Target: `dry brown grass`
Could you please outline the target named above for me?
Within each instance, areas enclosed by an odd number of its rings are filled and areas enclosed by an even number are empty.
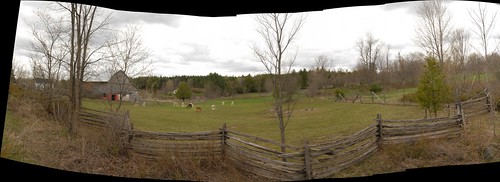
[[[73,137],[70,136],[65,125],[52,119],[45,114],[41,106],[30,100],[21,100],[11,99],[9,103],[9,111],[14,118],[4,131],[4,140],[8,145],[2,145],[2,157],[43,166],[77,172],[134,178],[165,179],[204,181],[266,181],[264,180],[237,170],[230,162],[219,157],[214,157],[206,159],[198,159],[176,158],[167,155],[158,160],[150,160],[136,155],[128,150],[127,146],[123,143],[125,139],[116,134],[118,130],[114,128],[107,129],[78,125],[77,135]],[[8,128],[15,125],[17,128]]]
[[[500,161],[500,136],[494,137],[493,132],[492,124],[489,116],[483,116],[478,118],[472,119],[467,128],[459,138],[431,140],[422,140],[407,144],[401,144],[385,145],[375,154],[366,160],[345,170],[338,173],[331,177],[341,177],[339,178],[362,176],[369,176],[375,174],[380,174],[403,171],[407,169],[416,168],[453,165],[458,165],[477,164],[489,162],[496,162]],[[485,152],[488,148],[495,148],[496,152],[493,157],[486,159]],[[498,117],[496,122],[499,123]]]

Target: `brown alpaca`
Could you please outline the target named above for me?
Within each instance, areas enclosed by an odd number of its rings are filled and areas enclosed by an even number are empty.
[[[196,112],[201,112],[202,110],[202,108],[200,107],[196,107]]]

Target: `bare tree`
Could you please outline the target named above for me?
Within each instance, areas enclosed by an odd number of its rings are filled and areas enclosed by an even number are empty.
[[[74,3],[68,4],[58,3],[62,9],[69,13],[70,23],[68,44],[66,45],[69,50],[69,58],[66,63],[68,68],[69,76],[69,96],[70,100],[69,105],[69,122],[70,120],[69,131],[71,134],[75,134],[76,130],[74,129],[76,121],[78,121],[81,108],[81,96],[84,78],[88,73],[87,67],[99,61],[103,58],[98,56],[100,49],[104,47],[104,44],[100,45],[96,45],[95,38],[108,24],[108,20],[111,14],[103,15],[96,6],[85,5]]]
[[[27,79],[29,77],[29,73],[25,66],[18,62],[18,61],[19,60],[14,58],[12,62],[12,72],[14,76],[14,79]]]
[[[316,71],[318,75],[317,80],[319,82],[320,86],[324,88],[324,89],[326,93],[327,88],[330,83],[331,76],[330,71],[331,64],[332,60],[327,56],[325,55],[321,55],[316,58],[315,57],[315,61]]]
[[[319,70],[312,69],[308,74],[308,83],[307,92],[307,96],[313,98],[317,95],[319,94],[319,89],[321,86],[322,78],[323,78]]]
[[[487,5],[482,6],[483,3],[478,3],[477,9],[471,10],[468,12],[475,27],[471,30],[480,38],[480,45],[482,50],[478,48],[474,47],[479,54],[482,55],[483,59],[487,65],[485,70],[487,75],[489,71],[488,71],[492,64],[489,60],[488,49],[488,43],[492,36],[496,20],[497,10],[490,15],[487,8]],[[488,76],[486,76],[487,81],[488,83]]]
[[[53,110],[54,108],[53,101],[57,84],[60,79],[60,75],[62,66],[62,60],[67,56],[68,52],[63,43],[64,39],[65,28],[61,17],[53,17],[45,10],[35,10],[36,17],[37,18],[31,21],[25,21],[30,29],[32,37],[30,50],[31,52],[31,62],[33,69],[33,77],[37,79],[43,79],[48,81],[43,88],[44,97],[47,99],[47,110]]]
[[[285,145],[285,129],[289,121],[293,111],[293,108],[288,101],[287,108],[283,108],[287,94],[287,87],[289,82],[285,76],[290,74],[293,63],[294,64],[297,52],[294,54],[289,54],[291,46],[297,37],[299,31],[305,23],[305,16],[300,15],[294,19],[293,14],[284,13],[286,14],[271,13],[258,15],[254,18],[258,24],[257,31],[263,39],[265,44],[263,48],[261,48],[254,43],[252,48],[257,60],[263,64],[272,81],[274,90],[274,106],[278,117],[281,140],[281,144]],[[286,153],[286,148],[282,146],[281,151]],[[284,157],[283,161],[287,161]]]
[[[124,72],[127,78],[116,79],[113,83],[109,83],[111,92],[120,94],[120,97],[130,93],[133,88],[129,79],[135,77],[148,74],[152,72],[152,59],[150,59],[150,51],[143,43],[142,38],[140,35],[141,28],[134,24],[126,25],[126,28],[118,34],[113,41],[107,43],[107,53],[110,54],[106,57],[107,71],[110,77],[120,71]],[[120,98],[117,106],[114,111],[118,112],[122,104],[122,99]],[[113,110],[113,105],[111,104],[111,109]]]
[[[456,71],[459,73],[463,74],[463,78],[465,82],[466,77],[465,68],[465,63],[470,50],[469,44],[470,46],[470,33],[464,29],[457,29],[452,32],[451,39],[451,51],[452,57],[456,67]]]
[[[418,26],[416,30],[417,36],[415,40],[417,45],[423,49],[429,54],[437,58],[441,66],[444,63],[445,57],[448,50],[448,41],[450,34],[452,28],[450,22],[451,16],[448,12],[443,0],[428,0],[424,1],[417,11],[417,15],[419,19]]]
[[[365,38],[360,38],[356,43],[358,53],[359,53],[357,69],[362,72],[363,81],[371,85],[375,79],[377,72],[378,68],[377,67],[378,63],[382,60],[381,56],[382,56],[382,45],[377,38],[376,40],[371,33],[367,33]]]

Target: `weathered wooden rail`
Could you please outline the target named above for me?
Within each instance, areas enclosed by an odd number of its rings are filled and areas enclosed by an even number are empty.
[[[489,94],[486,90],[467,101],[456,103],[456,116],[425,119],[395,120],[384,120],[380,114],[375,118],[375,123],[349,136],[340,139],[328,140],[310,144],[306,141],[303,146],[285,145],[275,141],[230,130],[226,128],[225,123],[219,130],[211,131],[186,133],[164,132],[134,131],[128,117],[128,112],[121,115],[113,114],[91,109],[83,109],[80,114],[81,118],[80,122],[87,125],[102,127],[109,127],[111,122],[118,123],[119,128],[129,135],[129,142],[130,150],[138,155],[151,159],[181,157],[194,159],[216,157],[221,157],[231,161],[241,170],[260,176],[276,180],[287,181],[326,178],[367,158],[373,154],[383,145],[410,142],[422,139],[458,137],[462,132],[470,118],[493,111]],[[287,153],[281,152],[280,147],[285,147]]]

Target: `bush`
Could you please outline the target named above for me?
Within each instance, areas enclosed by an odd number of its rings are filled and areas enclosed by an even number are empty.
[[[415,92],[413,93],[405,94],[401,97],[403,98],[400,98],[400,101],[405,102],[417,102],[417,93]]]
[[[371,84],[370,90],[371,92],[378,93],[382,91],[382,87],[377,84],[373,84],[372,86]]]
[[[344,98],[345,98],[345,92],[347,92],[343,89],[337,88],[336,90],[335,88],[335,92],[334,90],[336,98],[341,99],[340,95],[341,96]]]

